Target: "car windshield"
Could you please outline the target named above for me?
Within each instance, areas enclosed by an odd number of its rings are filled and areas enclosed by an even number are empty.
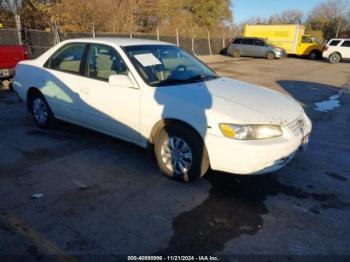
[[[155,86],[162,86],[189,83],[213,79],[218,77],[214,72],[197,59],[176,46],[170,45],[140,45],[136,46],[129,46],[123,47],[126,53],[138,71],[141,76],[148,85]]]

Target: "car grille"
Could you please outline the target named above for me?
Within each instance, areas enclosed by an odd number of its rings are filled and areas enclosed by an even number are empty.
[[[286,125],[289,130],[296,136],[297,136],[307,127],[308,123],[308,122],[307,118],[305,114],[303,114],[301,115]]]

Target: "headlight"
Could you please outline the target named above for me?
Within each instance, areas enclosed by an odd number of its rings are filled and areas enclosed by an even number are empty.
[[[242,140],[253,140],[264,139],[282,136],[283,133],[281,127],[276,125],[246,125],[226,124],[219,124],[220,128],[224,136],[235,139]]]

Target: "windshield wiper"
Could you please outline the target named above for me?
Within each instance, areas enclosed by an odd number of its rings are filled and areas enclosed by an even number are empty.
[[[154,81],[148,84],[153,85],[162,85],[171,84],[182,83],[186,83],[190,82],[186,79],[167,79],[159,81]]]
[[[168,79],[160,81],[155,81],[148,84],[153,85],[158,85],[160,86],[169,84],[186,83],[190,83],[199,81],[204,80],[213,79],[218,77],[219,76],[211,75],[199,75],[186,79]]]

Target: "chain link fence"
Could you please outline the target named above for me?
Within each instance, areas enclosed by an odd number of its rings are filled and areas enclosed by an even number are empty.
[[[180,37],[169,35],[140,34],[138,33],[132,34],[122,33],[95,33],[95,37],[117,37],[136,38],[156,40],[177,44],[186,51],[195,55],[204,55],[219,54],[221,50],[225,47],[226,39],[224,38],[220,39],[216,38],[204,39],[206,38],[198,38]],[[49,31],[33,30],[22,30],[23,41],[27,47],[31,59],[39,56],[50,48],[55,45],[55,34]],[[0,45],[15,45],[19,44],[18,33],[17,29],[0,29]],[[65,32],[60,34],[60,41],[64,40],[78,38],[94,37],[94,33],[74,32]]]

